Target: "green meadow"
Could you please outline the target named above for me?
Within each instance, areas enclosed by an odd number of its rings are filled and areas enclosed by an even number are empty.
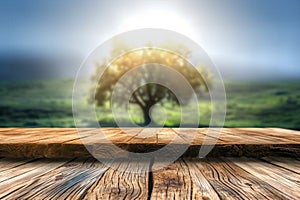
[[[227,127],[279,127],[295,129],[300,129],[300,81],[245,82],[237,81],[225,82],[227,101],[227,111],[225,125]],[[0,81],[0,127],[74,127],[74,122],[72,112],[72,94],[73,80],[36,80],[32,81],[20,81],[16,82],[8,81]],[[180,122],[180,109],[166,103],[165,108],[168,117],[164,126],[177,126]],[[115,126],[112,114],[108,107],[104,108],[97,108],[98,121],[103,126]],[[210,104],[208,100],[204,99],[200,102],[201,118],[199,126],[208,126],[210,118]],[[142,123],[141,113],[138,107],[133,105],[130,108],[131,119],[137,123]],[[155,116],[155,109],[153,116],[156,123],[162,123],[163,119]],[[86,105],[82,104],[82,109],[85,109]],[[85,123],[89,126],[89,120]],[[89,87],[88,82],[85,87]]]

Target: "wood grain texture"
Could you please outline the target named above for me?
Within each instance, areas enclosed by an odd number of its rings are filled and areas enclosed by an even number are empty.
[[[44,159],[41,159],[29,162],[28,162],[6,170],[1,172],[0,177],[0,199],[8,198],[6,199],[13,199],[10,197],[6,197],[8,196],[16,191],[18,191],[20,186],[22,187],[23,185],[28,183],[28,180],[31,180],[48,172],[62,165],[68,161],[62,160],[54,160]]]
[[[191,178],[187,166],[184,162],[176,162],[166,167],[162,170],[157,171],[153,172],[153,188],[151,196],[151,199],[190,199],[191,191],[192,191]]]
[[[45,167],[54,164],[58,164],[54,161],[48,164],[44,158],[43,161],[44,165],[45,166],[41,167],[35,162],[32,163],[37,166],[40,174],[36,176],[27,177],[22,179],[24,181],[14,181],[13,184],[7,185],[4,181],[5,187],[2,183],[0,186],[2,190],[0,190],[1,195],[0,198],[11,199],[77,199],[82,198],[85,194],[87,189],[105,172],[107,168],[102,165],[102,164],[91,159],[90,160],[84,159],[77,159],[73,161],[68,161],[64,164],[60,166],[55,165],[55,169],[51,168],[51,171],[43,171]],[[7,171],[7,173],[11,173],[11,171]]]
[[[207,159],[202,162],[196,161],[192,162],[200,171],[212,186],[218,193],[221,199],[289,199],[274,187],[260,180],[258,177],[254,176],[231,162],[220,159]]]
[[[87,192],[85,199],[101,199],[105,200],[107,199],[111,200],[118,199],[129,199],[127,200],[136,199],[142,199],[146,200],[148,197],[148,175],[147,171],[149,170],[150,162],[146,161],[134,161],[130,162],[126,161],[117,161],[111,164],[111,168],[105,172],[104,176],[93,185]],[[130,169],[133,168],[137,173],[130,173]]]
[[[151,128],[146,129],[138,128],[103,128],[99,129],[91,128],[80,129],[68,128],[4,128],[0,130],[0,157],[25,158],[63,158],[86,157],[92,157],[85,146],[90,147],[90,151],[94,151],[101,146],[111,150],[110,145],[115,145],[126,151],[142,153],[158,150],[171,142],[176,150],[176,145],[191,144],[182,157],[197,157],[202,144],[205,140],[205,145],[215,145],[213,149],[208,156],[212,157],[227,156],[235,156],[239,157],[243,156],[252,157],[277,156],[289,156],[300,157],[300,132],[291,130],[275,128],[225,128],[219,133],[207,128],[192,129],[186,128],[161,128],[163,129]],[[102,135],[98,134],[102,131]]]
[[[185,199],[189,200],[202,199],[268,199],[272,200],[283,199],[299,199],[299,170],[300,161],[297,159],[281,157],[265,157],[261,159],[248,158],[244,157],[240,158],[235,158],[223,158],[189,159],[191,158],[180,159],[164,168],[153,172],[149,172],[154,163],[152,163],[147,160],[142,161],[133,159],[129,162],[125,162],[121,160],[116,160],[109,168],[98,161],[90,158],[65,159],[61,160],[55,159],[37,159],[33,160],[21,159],[10,159],[4,158],[0,159],[0,166],[8,166],[5,168],[1,168],[0,177],[0,199],[114,199],[140,199],[144,200],[153,199]],[[129,169],[134,169],[135,173],[128,173]]]
[[[230,161],[242,168],[246,171],[252,174],[257,177],[259,177],[259,179],[277,189],[282,195],[286,197],[286,199],[300,199],[300,185],[299,181],[300,179],[300,175],[296,173],[292,172],[281,167],[276,167],[276,166],[269,163],[263,162],[256,159],[242,158],[237,159],[235,158],[230,158]]]
[[[298,174],[300,174],[300,162],[298,162],[295,158],[283,157],[263,157],[262,160],[263,160],[270,163],[274,165],[276,165],[276,167],[281,167],[285,169],[289,170]]]

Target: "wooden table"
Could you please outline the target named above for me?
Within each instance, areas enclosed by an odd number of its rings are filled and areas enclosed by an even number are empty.
[[[188,158],[180,159],[163,170],[159,170],[152,173],[144,173],[140,174],[119,172],[119,171],[108,168],[99,162],[90,158],[58,159],[12,159],[4,158],[0,159],[0,199],[112,199],[206,199],[300,199],[300,159],[281,157],[265,157],[260,159],[248,158],[244,157],[238,158],[229,157],[227,158],[187,159]],[[138,166],[136,163],[121,163],[118,165],[133,165]]]
[[[300,159],[299,154],[300,132],[291,130],[270,128],[266,129],[243,128],[237,129],[224,129],[212,153],[205,159],[194,158],[194,151],[202,144],[206,129],[199,129],[191,145],[193,149],[188,150],[185,156],[163,169],[152,172],[146,172],[141,169],[141,173],[125,173],[117,169],[134,167],[151,169],[155,162],[136,161],[132,162],[115,162],[110,168],[91,157],[85,149],[75,129],[48,129],[44,128],[32,129],[7,128],[0,130],[0,150],[2,158],[0,158],[0,199],[277,199],[300,199]],[[117,129],[107,128],[103,130],[110,140],[116,144],[131,150],[142,151],[141,145],[148,143],[158,148],[167,143],[178,133],[178,129],[164,129],[148,138],[144,134],[137,137],[143,129],[130,129],[131,133],[137,133],[128,135]],[[88,135],[86,141],[95,142],[92,135]],[[179,135],[184,139],[187,135]],[[84,129],[89,131],[94,129]]]
[[[300,156],[300,132],[291,130],[276,128],[224,128],[219,137],[216,135],[206,136],[208,128],[198,128],[194,138],[190,139],[191,135],[188,128],[179,130],[175,128],[165,128],[154,133],[148,129],[134,128],[127,128],[123,131],[118,128],[101,128],[106,140],[102,140],[97,137],[99,129],[80,129],[83,140],[79,137],[77,129],[73,128],[2,128],[0,131],[0,157],[41,158],[62,158],[89,157],[91,156],[82,143],[84,141],[86,146],[100,145],[104,145],[109,141],[125,150],[142,153],[157,150],[170,143],[177,135],[180,139],[173,141],[173,145],[180,145],[186,142],[191,144],[183,157],[196,157],[205,138],[208,145],[216,143],[214,149],[210,152],[209,156],[213,157],[226,156],[246,156],[251,157],[274,156]]]

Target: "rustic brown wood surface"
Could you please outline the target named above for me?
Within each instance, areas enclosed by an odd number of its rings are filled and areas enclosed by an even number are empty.
[[[151,169],[151,163],[145,162],[139,165],[138,161],[128,162],[116,162],[110,168],[91,158],[55,159],[12,159],[4,158],[0,159],[0,164],[2,167],[0,170],[0,199],[140,199],[144,200],[151,199],[252,199],[300,199],[300,177],[299,170],[300,162],[297,158],[275,157],[266,157],[259,159],[243,157],[240,158],[233,157],[209,158],[204,159],[188,158],[180,159],[163,169],[152,172],[145,171],[145,167]],[[141,173],[129,173],[118,170],[133,168],[139,169]]]
[[[83,143],[92,148],[111,144],[112,143],[125,150],[140,153],[153,151],[161,148],[171,142],[173,146],[192,143],[184,155],[184,157],[196,157],[202,144],[209,145],[216,144],[208,156],[214,157],[223,156],[243,156],[252,157],[275,156],[281,155],[288,156],[300,156],[300,132],[298,131],[276,128],[224,128],[220,135],[213,132],[209,135],[207,134],[208,128],[191,129],[185,128],[186,129],[166,128],[161,129],[151,128],[146,129],[138,128],[126,128],[122,129],[116,128],[110,128],[94,129],[92,128],[80,129],[79,134],[77,129],[73,128],[2,128],[0,131],[0,156],[4,157],[25,158],[61,158],[90,157],[90,153],[86,149]],[[100,130],[104,135],[99,135]],[[192,131],[196,131],[193,136]]]
[[[296,131],[276,128],[224,128],[220,135],[214,133],[207,135],[208,128],[190,129],[171,129],[173,128],[155,129],[127,128],[123,129],[116,128],[88,129],[80,129],[80,138],[77,129],[71,128],[4,128],[0,130],[0,156],[10,157],[33,158],[63,158],[86,157],[90,156],[82,142],[89,146],[98,145],[103,145],[111,142],[125,150],[141,153],[156,150],[171,142],[175,145],[192,143],[190,147],[184,155],[188,157],[193,157],[197,156],[200,148],[205,140],[207,145],[216,143],[214,149],[210,152],[209,156],[246,156],[255,157],[285,155],[300,156],[300,132]],[[192,136],[191,132],[196,130],[196,134]],[[99,136],[100,131],[103,133],[104,137]]]
[[[2,128],[0,132],[0,199],[146,199],[251,199],[300,199],[300,131],[272,128],[237,128],[233,129],[225,128],[219,136],[217,132],[207,135],[208,129],[176,129],[170,128],[158,129],[126,128],[122,129],[114,128],[105,128],[101,129],[103,136],[99,135],[99,129],[80,129],[80,138],[76,129],[70,128],[34,128],[30,129],[16,128]],[[105,147],[111,142],[125,150],[135,152],[149,152],[163,147],[171,142],[176,145],[191,143],[190,147],[186,152],[183,157],[162,169],[152,172],[152,169],[166,161],[163,157],[143,160],[134,158],[128,160],[117,159],[112,164],[108,166],[91,157],[83,144],[82,139],[89,148],[99,147]],[[197,158],[198,152],[203,142],[207,145],[216,144],[209,156],[203,159]],[[195,138],[190,132],[196,131]],[[138,173],[130,173],[131,170]]]

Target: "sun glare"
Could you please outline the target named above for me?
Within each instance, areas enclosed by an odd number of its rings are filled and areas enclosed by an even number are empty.
[[[191,24],[184,17],[179,15],[178,13],[174,13],[166,10],[160,10],[156,9],[143,11],[132,15],[123,20],[123,22],[120,27],[121,31],[123,32],[135,29],[148,28],[158,28],[171,30],[185,35],[192,38],[195,36]]]

